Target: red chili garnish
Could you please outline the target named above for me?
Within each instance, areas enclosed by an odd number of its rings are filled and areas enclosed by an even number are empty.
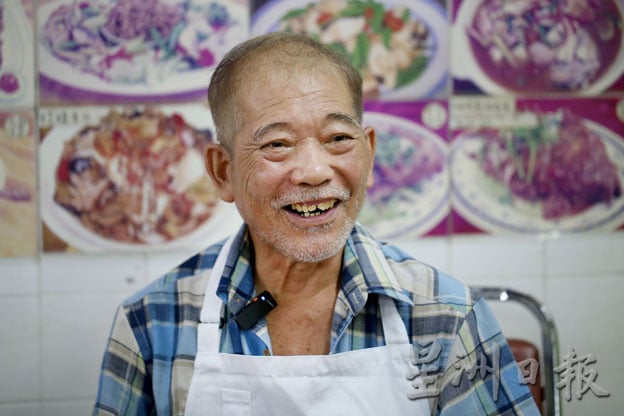
[[[384,16],[384,24],[390,29],[394,32],[401,30],[404,24],[403,20],[395,16],[392,12],[388,11],[387,11]]]
[[[185,127],[186,124],[184,119],[180,114],[176,113],[172,114],[171,118],[177,128],[180,128]]]
[[[375,14],[375,12],[373,8],[371,7],[367,7],[364,11],[364,15],[367,20],[369,20],[373,18]]]
[[[334,16],[330,13],[324,12],[318,16],[316,23],[319,25],[322,25],[328,22]]]
[[[69,167],[70,163],[70,159],[62,159],[59,164],[57,168],[56,175],[57,179],[62,182],[68,182],[70,177]]]

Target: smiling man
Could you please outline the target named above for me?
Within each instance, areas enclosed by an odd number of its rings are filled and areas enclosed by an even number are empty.
[[[518,368],[501,332],[483,300],[473,300],[467,287],[396,248],[377,241],[355,221],[371,184],[375,141],[375,128],[362,125],[362,83],[359,73],[338,55],[307,38],[284,32],[255,37],[233,49],[219,64],[209,85],[209,100],[219,142],[206,151],[206,167],[223,200],[235,203],[245,223],[236,235],[197,254],[125,302],[119,308],[104,358],[94,415],[143,414],[176,415],[222,414],[335,415],[352,414],[539,415],[528,388],[520,383]],[[475,365],[488,371],[474,373]]]

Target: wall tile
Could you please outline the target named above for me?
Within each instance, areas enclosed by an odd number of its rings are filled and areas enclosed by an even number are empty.
[[[90,398],[96,394],[99,372],[103,353],[116,308],[124,296],[119,294],[115,295],[92,295],[45,295],[42,300],[43,323],[42,344],[42,386],[44,399],[80,398]]]
[[[624,274],[624,232],[617,233],[581,236],[566,236],[547,242],[548,261],[547,266],[548,275],[581,276],[591,277],[601,273],[619,272]]]
[[[0,415],[7,416],[46,416],[41,406],[38,402],[27,402],[25,403],[16,403],[4,404],[0,403]]]
[[[611,415],[621,415],[621,410],[624,406],[624,387],[621,382],[624,375],[624,364],[621,358],[621,353],[624,349],[624,338],[621,334],[620,309],[616,296],[624,292],[624,275],[620,274],[589,276],[585,275],[549,277],[547,284],[547,299],[555,318],[559,332],[560,348],[560,365],[571,347],[579,357],[592,353],[597,361],[590,367],[598,373],[596,383],[611,392],[611,397],[602,400],[588,394],[581,399],[562,403],[565,416],[584,416],[588,414]]]
[[[74,293],[121,293],[128,294],[133,292],[144,285],[144,255],[139,253],[117,254],[95,255],[79,254],[75,255],[69,254],[44,254],[41,259],[42,293],[61,293],[65,294]]]
[[[585,416],[589,415],[610,416],[621,416],[624,408],[624,396],[622,395],[621,382],[624,376],[623,372],[614,372],[603,369],[598,372],[595,382],[598,386],[605,388],[611,395],[607,397],[597,397],[589,391],[584,394],[580,400],[573,396],[568,402],[562,395],[562,414],[566,416]],[[576,384],[572,384],[572,388],[576,389]]]
[[[40,350],[39,323],[39,311],[38,298],[34,296],[13,296],[0,298],[0,335],[0,390],[0,401],[37,400],[40,396],[40,365],[39,354]]]
[[[537,238],[521,236],[459,236],[452,239],[451,250],[451,273],[457,277],[464,279],[471,277],[486,278],[486,276],[524,278],[534,279],[543,276],[545,259],[543,245]]]
[[[621,358],[621,354],[624,349],[624,338],[621,333],[621,308],[617,299],[624,291],[624,275],[605,277],[595,277],[591,278],[575,277],[553,278],[547,282],[547,301],[553,313],[559,330],[560,348],[561,355],[566,353],[568,347],[574,348],[578,354],[595,354],[599,365],[612,371],[624,372],[624,362]],[[624,393],[623,385],[620,391]]]
[[[43,408],[45,412],[45,416],[83,416],[92,414],[95,397],[94,399],[84,400],[73,400],[51,401],[43,401]]]
[[[37,293],[38,287],[38,280],[39,266],[38,259],[33,257],[12,257],[10,258],[0,258],[0,295],[9,294],[33,294]]]

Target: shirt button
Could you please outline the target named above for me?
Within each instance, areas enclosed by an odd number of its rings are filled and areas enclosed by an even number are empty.
[[[263,352],[263,355],[266,356],[270,356],[271,354],[268,348],[265,348]]]

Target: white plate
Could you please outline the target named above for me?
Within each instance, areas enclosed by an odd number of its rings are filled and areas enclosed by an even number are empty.
[[[75,3],[74,0],[58,0],[39,7],[37,12],[39,36],[38,42],[39,62],[40,73],[58,83],[80,89],[105,94],[115,94],[123,96],[155,96],[171,94],[182,94],[207,88],[210,77],[216,65],[218,59],[215,59],[215,65],[213,66],[169,74],[165,79],[157,80],[151,83],[136,83],[108,82],[95,75],[86,73],[70,64],[59,59],[51,53],[40,37],[44,26],[52,12],[62,5]],[[236,33],[232,32],[219,53],[224,55],[234,44],[247,39],[248,9],[235,2],[227,2],[221,1],[231,15],[239,21],[240,30],[236,27]]]
[[[519,198],[513,198],[513,203],[502,203],[501,199],[508,199],[509,190],[501,184],[496,183],[482,171],[477,162],[471,155],[480,150],[482,142],[480,138],[466,135],[458,138],[451,146],[450,164],[452,201],[453,207],[468,221],[482,230],[492,233],[528,233],[548,235],[554,233],[578,233],[594,231],[609,231],[615,229],[624,223],[624,196],[620,196],[609,204],[600,203],[579,214],[555,220],[544,219],[541,215],[541,205],[528,203]],[[588,120],[584,120],[585,125],[600,136],[606,147],[608,157],[617,167],[620,183],[624,186],[624,139],[603,126]]]
[[[474,15],[483,0],[463,0],[457,14],[456,20],[451,27],[451,40],[453,45],[451,65],[451,73],[454,78],[473,81],[480,89],[489,94],[515,94],[516,92],[507,88],[491,79],[482,69],[472,53],[469,38],[464,28],[472,24]],[[601,76],[585,88],[570,93],[580,96],[587,96],[599,94],[608,88],[624,74],[624,30],[620,31],[622,37],[620,49],[609,69]],[[624,2],[615,2],[620,10],[620,18],[624,20]]]
[[[18,90],[10,94],[0,91],[0,104],[20,105],[25,104],[32,105],[34,101],[34,55],[32,51],[32,32],[30,23],[27,19],[21,1],[11,1],[3,3],[3,19],[4,29],[0,36],[2,48],[2,66],[0,70],[0,75],[8,72],[17,78],[19,85]]]
[[[57,236],[78,250],[86,252],[166,250],[194,248],[200,248],[227,236],[239,227],[241,220],[233,204],[228,204],[220,201],[210,217],[194,231],[168,242],[151,244],[133,244],[105,238],[85,227],[76,217],[54,201],[56,169],[62,155],[64,143],[69,140],[85,126],[79,125],[63,125],[54,128],[48,133],[40,146],[39,155],[39,171],[41,215],[44,222]],[[176,106],[166,107],[158,107],[166,114],[176,112],[183,116],[187,123],[199,129],[212,128],[211,118],[206,108],[190,106]],[[102,116],[108,113],[111,107],[91,108],[93,116]]]
[[[382,91],[381,96],[384,100],[398,100],[431,97],[439,93],[441,89],[445,88],[449,69],[448,27],[446,12],[442,7],[433,0],[384,0],[379,1],[388,7],[401,6],[409,9],[414,19],[422,20],[428,27],[435,46],[426,69],[413,83],[398,89]],[[276,31],[278,27],[279,19],[291,10],[303,7],[313,2],[313,0],[290,0],[284,1],[274,0],[267,3],[252,15],[251,30],[250,35],[254,36]]]
[[[368,227],[377,238],[390,239],[409,236],[413,237],[425,234],[441,222],[448,214],[450,210],[449,187],[450,183],[447,162],[447,145],[440,137],[418,124],[403,118],[387,114],[372,112],[366,112],[364,116],[365,125],[375,126],[377,133],[377,149],[384,147],[384,137],[392,128],[393,134],[398,133],[401,140],[405,141],[408,147],[414,147],[418,150],[419,143],[427,142],[444,161],[442,170],[430,178],[422,181],[416,186],[405,186],[396,190],[387,202],[375,205],[368,198],[357,220]]]

